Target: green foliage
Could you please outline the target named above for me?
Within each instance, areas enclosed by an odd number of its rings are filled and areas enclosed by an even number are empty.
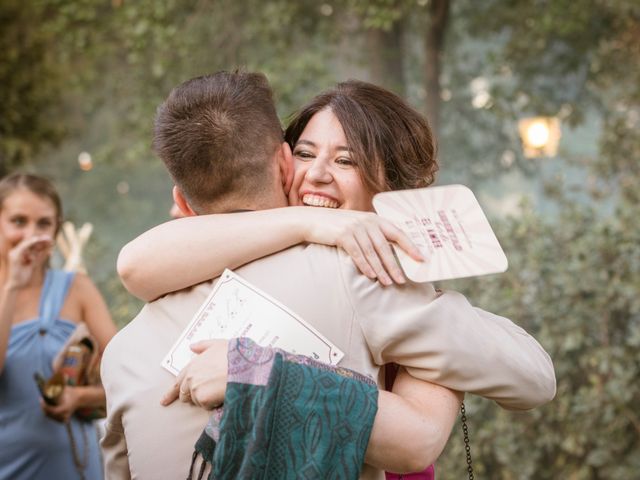
[[[420,2],[401,0],[377,0],[373,1],[359,0],[351,0],[348,3],[355,13],[361,19],[363,28],[377,29],[387,31],[391,30],[396,22],[400,20],[411,11],[411,7],[419,6]],[[422,7],[426,3],[422,1]]]
[[[614,2],[589,0],[563,1],[494,0],[481,3],[461,0],[456,2],[446,54],[444,85],[454,94],[443,110],[444,122],[448,126],[443,135],[444,159],[456,161],[446,154],[462,154],[463,159],[482,156],[472,174],[486,177],[505,168],[500,163],[502,151],[509,150],[515,154],[516,165],[531,173],[522,155],[515,125],[520,117],[535,115],[558,115],[566,125],[579,125],[594,111],[604,119],[603,139],[612,139],[610,150],[604,143],[599,170],[616,170],[618,161],[637,163],[629,148],[625,153],[617,142],[635,143],[633,131],[640,123],[638,110],[640,91],[640,56],[638,39],[640,35],[640,5],[635,0],[622,0]],[[483,77],[487,82],[491,100],[481,108],[472,108],[468,86],[475,77]]]
[[[580,124],[588,110],[596,108],[604,121],[598,156],[579,159],[594,180],[582,189],[592,197],[590,203],[579,203],[560,185],[552,191],[558,206],[558,217],[544,218],[525,205],[521,216],[496,225],[511,265],[507,274],[457,283],[477,304],[514,319],[537,337],[554,359],[558,384],[556,400],[539,410],[517,414],[506,412],[482,399],[469,399],[474,464],[480,477],[509,479],[558,478],[585,479],[610,478],[635,479],[640,466],[640,419],[635,408],[640,399],[640,299],[640,217],[637,213],[640,187],[638,116],[640,109],[640,50],[637,45],[640,17],[636,2],[511,2],[508,9],[503,2],[493,1],[473,10],[469,30],[475,35],[490,35],[498,30],[504,39],[494,53],[492,97],[496,101],[490,111],[517,119],[518,109],[553,114],[564,109],[568,123]],[[465,461],[461,435],[458,428],[439,466],[444,478],[464,478]],[[599,208],[607,196],[612,208]],[[499,72],[511,78],[506,83]]]
[[[467,399],[474,463],[479,478],[526,479],[634,478],[640,469],[640,419],[634,408],[639,403],[640,292],[640,230],[638,208],[640,201],[640,8],[636,0],[457,0],[452,7],[443,57],[440,156],[444,175],[480,189],[482,181],[516,168],[534,178],[540,169],[523,157],[515,122],[522,116],[534,114],[559,115],[569,126],[581,125],[589,115],[596,115],[601,125],[597,155],[568,155],[556,161],[559,169],[572,168],[588,173],[588,181],[574,193],[555,180],[546,190],[558,213],[547,219],[526,204],[518,217],[494,224],[511,262],[507,274],[454,283],[477,304],[515,320],[537,337],[555,360],[559,391],[552,404],[528,413],[508,413],[481,399]],[[425,101],[425,32],[429,24],[429,0],[349,0],[342,2],[303,0],[136,0],[36,0],[25,2],[5,0],[0,5],[0,172],[28,162],[58,181],[68,217],[78,224],[93,221],[96,231],[86,254],[89,272],[106,295],[117,324],[124,325],[141,305],[122,289],[115,273],[115,256],[124,243],[145,229],[166,219],[170,201],[170,182],[149,148],[155,109],[173,86],[198,74],[239,67],[264,71],[274,86],[282,119],[323,88],[347,77],[371,79],[407,96],[421,110]],[[462,436],[458,429],[439,465],[438,478],[465,478]],[[91,152],[95,166],[91,172],[78,171],[76,157],[83,150]],[[474,105],[473,82],[486,81],[488,101]],[[505,150],[511,155],[513,166],[502,162]]]
[[[115,257],[124,243],[151,226],[166,220],[171,201],[170,184],[164,169],[150,151],[153,119],[157,107],[173,86],[195,75],[239,67],[266,72],[278,96],[279,111],[284,118],[320,88],[328,87],[333,80],[325,59],[332,56],[337,40],[331,33],[331,18],[321,13],[316,2],[259,1],[253,0],[180,1],[156,2],[151,0],[98,2],[91,0],[41,0],[37,2],[3,2],[0,6],[0,18],[8,27],[0,37],[13,64],[0,63],[1,82],[9,87],[1,90],[0,131],[3,172],[20,165],[28,165],[36,153],[39,161],[29,166],[53,178],[60,187],[68,217],[77,223],[94,222],[94,243],[101,246],[86,252],[90,274],[104,289],[115,319],[122,325],[131,319],[136,308],[116,286]],[[81,150],[91,152],[94,168],[89,172],[80,172],[76,159]],[[31,44],[15,38],[22,30],[35,37]],[[121,181],[130,187],[126,194],[116,192]],[[61,111],[57,116],[48,112],[55,107]],[[68,142],[57,146],[64,134]]]
[[[63,87],[62,73],[58,67],[56,55],[50,51],[51,44],[55,41],[55,37],[49,29],[40,27],[48,13],[47,2],[26,2],[7,0],[0,9],[0,101],[0,176],[14,166],[32,159],[34,154],[42,143],[55,143],[62,137],[63,131],[59,122],[52,122],[46,117],[53,114]]]
[[[477,279],[457,284],[476,302],[485,308],[512,318],[535,335],[553,358],[558,382],[557,398],[548,405],[530,412],[513,414],[481,399],[467,399],[475,468],[481,478],[523,479],[545,479],[568,478],[578,479],[605,478],[634,479],[640,465],[640,419],[634,407],[640,400],[640,299],[640,216],[630,218],[621,211],[609,218],[601,218],[591,209],[566,204],[558,222],[544,221],[528,208],[522,217],[501,224],[498,231],[510,260],[510,268],[506,274]],[[457,426],[447,451],[439,463],[443,478],[463,478],[465,464],[461,430]]]

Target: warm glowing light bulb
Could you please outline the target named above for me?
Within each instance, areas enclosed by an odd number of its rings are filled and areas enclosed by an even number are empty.
[[[549,128],[546,123],[539,121],[531,124],[527,130],[526,137],[527,135],[527,141],[530,146],[534,148],[542,148],[548,143],[550,136],[550,132]]]
[[[523,152],[526,158],[552,157],[557,155],[558,147],[561,135],[560,121],[558,117],[547,117],[539,116],[520,119],[518,122],[518,130],[522,140]]]

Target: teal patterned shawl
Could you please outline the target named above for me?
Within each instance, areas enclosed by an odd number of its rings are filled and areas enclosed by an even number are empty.
[[[350,370],[323,364],[306,357],[293,355],[278,349],[264,348],[245,338],[230,340],[228,355],[229,362],[228,381],[223,409],[217,409],[196,444],[188,479],[193,478],[194,466],[198,453],[213,466],[208,480],[241,479],[358,479],[377,409],[378,391],[374,381]],[[202,478],[207,464],[203,461],[198,477]]]

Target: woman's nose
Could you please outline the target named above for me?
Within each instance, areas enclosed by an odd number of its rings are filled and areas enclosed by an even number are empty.
[[[37,234],[35,225],[33,224],[29,224],[22,229],[22,237],[23,239],[30,238]]]
[[[325,183],[329,183],[332,179],[331,175],[326,166],[326,162],[316,159],[311,165],[307,171],[306,176],[307,179],[312,182]]]

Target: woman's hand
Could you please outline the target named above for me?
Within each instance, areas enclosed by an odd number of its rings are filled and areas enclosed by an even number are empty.
[[[161,402],[164,406],[171,405],[178,397],[181,401],[199,406],[207,410],[211,410],[219,406],[223,403],[226,390],[228,363],[227,357],[228,345],[228,340],[209,340],[198,342],[190,347],[197,354],[179,374],[173,387],[166,393]]]
[[[47,235],[35,236],[24,239],[9,252],[9,270],[7,284],[8,288],[23,288],[28,284],[37,268],[43,264],[50,255],[53,244],[53,239]]]
[[[66,423],[80,405],[80,393],[77,387],[66,385],[57,405],[48,405],[41,399],[41,406],[45,414],[52,419],[62,423]]]
[[[315,207],[300,207],[304,209],[299,217],[308,225],[305,236],[305,241],[340,247],[350,255],[358,269],[366,276],[373,279],[377,278],[383,285],[389,285],[394,282],[402,284],[407,281],[397,262],[389,242],[393,242],[410,256],[417,261],[424,261],[423,256],[406,234],[391,222],[371,212],[361,212],[349,210],[339,210]]]

